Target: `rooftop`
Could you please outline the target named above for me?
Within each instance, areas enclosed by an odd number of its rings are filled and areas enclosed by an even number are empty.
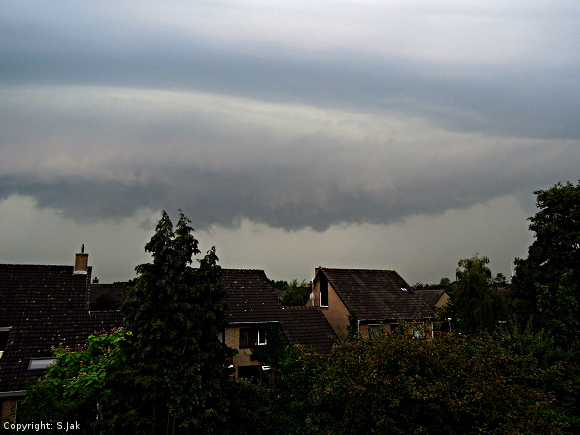
[[[421,299],[417,296],[409,284],[395,270],[353,269],[319,268],[315,281],[321,278],[321,273],[327,279],[342,301],[349,310],[356,310],[360,320],[375,320],[424,319],[436,318],[434,311]]]

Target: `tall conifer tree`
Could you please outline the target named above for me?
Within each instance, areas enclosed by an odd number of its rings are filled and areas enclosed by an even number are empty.
[[[228,377],[225,358],[228,348],[218,339],[226,324],[223,301],[226,295],[221,279],[221,270],[213,247],[201,261],[199,268],[191,268],[192,256],[200,253],[189,219],[181,212],[175,231],[168,215],[164,210],[155,233],[144,249],[152,254],[152,262],[136,266],[138,277],[122,307],[128,337],[122,348],[126,358],[125,366],[117,368],[111,387],[108,428],[114,431],[128,430],[132,433],[170,434],[184,430],[202,433],[218,433],[227,416],[227,399],[223,393]]]

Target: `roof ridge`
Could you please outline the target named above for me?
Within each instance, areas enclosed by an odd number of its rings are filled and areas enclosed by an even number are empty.
[[[334,270],[355,271],[367,271],[388,272],[396,272],[396,270],[392,269],[384,269],[356,268],[342,268],[322,267],[322,266],[318,269],[325,270]]]
[[[74,265],[64,265],[46,264],[42,264],[22,263],[0,263],[0,267],[5,266],[13,266],[24,267],[22,266],[29,267],[74,267]]]

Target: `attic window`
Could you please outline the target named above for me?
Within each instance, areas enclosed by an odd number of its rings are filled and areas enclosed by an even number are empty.
[[[55,358],[51,357],[49,358],[31,358],[29,364],[28,370],[41,370],[45,369],[51,365],[55,364]]]
[[[405,292],[407,291],[407,288],[402,287],[401,290]]]

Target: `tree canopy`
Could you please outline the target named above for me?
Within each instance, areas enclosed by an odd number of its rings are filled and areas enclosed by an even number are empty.
[[[197,240],[193,237],[189,219],[181,212],[175,231],[167,213],[163,212],[155,233],[144,249],[152,254],[152,262],[136,266],[139,277],[120,308],[125,317],[126,339],[122,344],[121,350],[126,360],[122,366],[114,367],[111,373],[110,392],[104,412],[105,429],[112,432],[127,431],[134,433],[173,433],[179,427],[206,433],[217,433],[227,414],[227,399],[222,393],[228,378],[226,359],[227,347],[219,339],[226,324],[223,301],[226,295],[221,279],[221,271],[214,248],[209,250],[197,269],[191,268],[192,256],[200,253]]]
[[[496,287],[492,285],[492,273],[488,266],[489,257],[475,255],[471,258],[459,260],[456,274],[457,280],[453,289],[453,303],[455,310],[455,314],[458,318],[460,327],[464,331],[473,333],[482,331],[491,332],[504,313],[504,303]]]
[[[528,258],[515,260],[516,274],[513,280],[513,291],[515,300],[514,309],[523,322],[527,322],[531,319],[538,329],[545,328],[558,338],[560,343],[569,346],[576,340],[580,326],[580,186],[568,182],[564,184],[559,183],[549,189],[536,191],[538,212],[530,220],[529,229],[534,232],[535,239],[528,251]]]
[[[55,364],[50,366],[45,374],[29,387],[24,402],[19,408],[18,419],[22,422],[34,422],[43,421],[49,423],[64,422],[82,421],[81,433],[94,433],[90,422],[94,422],[101,411],[99,404],[107,393],[102,389],[107,377],[107,372],[111,366],[121,364],[123,357],[118,346],[126,338],[122,329],[89,336],[87,345],[73,349],[61,347],[54,350]]]

